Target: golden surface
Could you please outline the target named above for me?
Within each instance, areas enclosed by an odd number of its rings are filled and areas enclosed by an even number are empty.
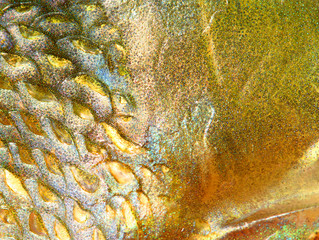
[[[126,140],[122,137],[121,136],[116,129],[109,125],[105,123],[102,123],[103,126],[106,132],[106,133],[117,147],[122,151],[125,152],[132,154],[138,154],[143,152],[143,149],[140,147]]]
[[[7,219],[7,202],[13,205],[13,216],[19,215],[19,201],[11,198],[11,194],[34,197],[34,187],[47,205],[58,206],[60,196],[67,206],[68,197],[76,202],[70,207],[71,215],[77,223],[69,223],[65,213],[49,211],[54,218],[60,213],[53,226],[47,226],[39,214],[28,207],[40,208],[31,202],[26,202],[30,231],[38,235],[55,234],[59,240],[72,239],[83,228],[94,239],[117,238],[111,230],[132,234],[132,238],[144,237],[143,233],[164,239],[236,239],[242,240],[277,239],[315,239],[319,228],[318,216],[319,102],[319,40],[318,36],[319,6],[316,1],[257,0],[227,1],[190,0],[182,1],[104,1],[100,5],[90,4],[68,12],[84,30],[95,29],[97,39],[103,43],[99,49],[93,41],[71,40],[75,47],[87,56],[103,53],[106,60],[123,62],[123,66],[108,62],[110,69],[97,69],[92,65],[91,76],[85,74],[77,75],[81,71],[77,56],[69,54],[72,61],[61,56],[33,54],[45,80],[39,79],[39,85],[24,77],[23,66],[30,59],[17,55],[15,51],[29,48],[17,46],[0,54],[6,60],[1,63],[0,85],[1,115],[1,152],[4,183],[1,187],[1,206],[0,217],[5,224],[13,222]],[[81,126],[61,112],[61,116],[40,108],[50,100],[72,101],[73,113],[92,125]],[[73,101],[79,92],[84,99],[86,86],[93,90],[96,106],[103,106],[102,120],[95,119],[96,111]],[[26,14],[33,9],[28,5],[21,5],[13,10],[4,10],[4,21],[11,21],[11,13],[20,21],[29,21]],[[41,101],[41,106],[26,104],[25,96],[20,87],[25,85],[31,97]],[[121,35],[121,41],[104,44],[103,34]],[[40,33],[21,26],[23,37],[38,38]],[[39,141],[36,137],[47,137],[42,128],[51,128],[54,140]],[[18,118],[19,113],[32,136],[26,136]],[[92,206],[102,203],[99,214],[85,210]],[[49,71],[40,60],[44,55],[51,64]],[[129,102],[111,89],[116,89],[135,101]],[[96,14],[111,13],[108,19],[95,19]],[[23,102],[17,106],[7,104],[9,98]],[[94,224],[89,231],[85,225],[92,217]],[[119,56],[113,56],[108,47],[112,45]],[[88,167],[102,159],[103,163],[92,169]],[[99,95],[110,98],[109,102],[100,101]],[[79,184],[83,190],[76,192],[72,187]],[[10,75],[13,67],[19,67],[14,76]],[[114,178],[118,184],[111,185],[109,177]],[[52,24],[62,20],[47,18]],[[139,139],[139,146],[128,139]],[[61,2],[52,1],[52,9]],[[122,78],[117,73],[131,77]],[[34,177],[38,185],[32,185]],[[72,173],[68,179],[68,169]],[[42,157],[46,164],[41,165]],[[80,31],[84,37],[89,35]],[[8,110],[13,121],[7,115]],[[22,163],[16,164],[20,158]]]
[[[59,240],[70,240],[71,238],[69,234],[67,229],[66,228],[60,221],[56,220],[54,224],[54,228],[56,236]]]
[[[16,194],[24,197],[28,196],[28,194],[22,184],[20,179],[16,176],[7,170],[4,170],[5,177],[6,183],[11,190]]]
[[[76,202],[74,205],[73,211],[73,215],[75,220],[80,223],[84,223],[90,216],[90,214],[86,211],[81,208]]]

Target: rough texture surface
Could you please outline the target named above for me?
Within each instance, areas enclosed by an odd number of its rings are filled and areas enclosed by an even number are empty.
[[[14,2],[3,3],[1,18],[2,31],[1,62],[1,186],[1,212],[3,220],[1,237],[13,237],[17,239],[119,239],[158,238],[165,227],[164,218],[169,207],[170,197],[169,188],[171,177],[170,171],[165,160],[154,159],[144,147],[149,116],[145,104],[145,96],[136,93],[139,89],[127,69],[127,49],[122,39],[122,32],[108,18],[108,6],[104,6],[97,2],[30,2],[26,3]],[[141,56],[149,57],[146,52],[140,52]]]
[[[256,239],[256,232],[265,230],[262,237],[282,237],[298,231],[298,237],[307,235],[316,225],[316,210],[307,210],[271,221],[261,219],[287,212],[314,206],[318,181],[317,165],[318,113],[318,5],[308,1],[209,1],[144,1],[100,0],[94,1],[42,0],[29,2],[2,0],[0,22],[0,238],[29,239],[184,239],[189,238],[228,239],[239,238]],[[302,217],[309,219],[307,229],[303,229],[287,224],[285,233],[265,228]],[[260,229],[255,224],[257,220],[262,223]]]

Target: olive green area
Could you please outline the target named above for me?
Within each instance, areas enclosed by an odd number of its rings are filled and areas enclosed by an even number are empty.
[[[219,124],[214,125],[217,133],[212,135],[212,144],[216,146],[218,167],[225,174],[226,178],[234,176],[233,182],[238,184],[238,191],[244,192],[239,198],[259,190],[271,184],[275,184],[287,170],[294,166],[304,150],[318,137],[318,101],[319,95],[318,88],[319,84],[318,79],[318,5],[311,1],[230,1],[225,7],[209,11],[207,7],[202,9],[207,16],[214,16],[208,27],[209,53],[216,71],[216,77],[211,79],[213,87],[219,89],[216,106]],[[240,183],[245,175],[245,183]]]
[[[156,84],[161,96],[160,100],[167,110],[166,121],[169,125],[169,130],[158,139],[160,152],[169,158],[173,167],[180,173],[178,186],[182,185],[187,193],[182,200],[186,215],[197,216],[201,208],[203,216],[209,211],[217,210],[225,202],[230,201],[234,204],[251,201],[279,183],[285,174],[298,166],[298,161],[306,149],[318,139],[319,98],[318,61],[319,46],[318,37],[318,4],[312,1],[194,1],[172,2],[166,1],[166,33],[169,40],[160,71],[164,77]],[[204,133],[210,118],[210,103],[214,106],[216,113],[208,132],[209,145],[205,148]],[[185,214],[181,214],[181,221],[185,221]]]

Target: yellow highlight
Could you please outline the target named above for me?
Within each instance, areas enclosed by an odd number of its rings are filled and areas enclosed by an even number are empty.
[[[42,86],[37,85],[28,83],[25,83],[25,85],[28,91],[31,96],[39,101],[46,102],[53,101],[57,101],[57,99],[53,93],[47,88]]]
[[[69,234],[67,229],[66,228],[60,221],[56,220],[54,225],[54,229],[56,234],[56,237],[60,240],[71,240],[71,238]]]
[[[91,153],[93,154],[100,155],[103,157],[103,160],[107,154],[106,149],[102,148],[97,144],[96,144],[89,139],[87,138],[85,138],[86,149]]]
[[[41,124],[38,119],[34,116],[30,114],[22,112],[20,112],[20,116],[21,116],[25,124],[26,124],[30,131],[34,133],[35,134],[45,136],[45,132],[43,130],[41,126]]]
[[[43,35],[43,34],[35,30],[29,28],[25,26],[22,25],[19,27],[21,35],[25,38],[29,39],[34,40],[40,39]]]
[[[86,8],[87,11],[95,11],[97,8],[97,6],[95,5],[88,5]]]
[[[59,167],[58,163],[59,161],[56,156],[51,153],[48,153],[48,152],[44,154],[44,159],[46,163],[48,170],[53,173],[58,175],[62,175],[62,173]]]
[[[83,223],[89,219],[90,215],[90,213],[84,210],[76,203],[74,205],[73,211],[73,215],[75,220],[80,223]]]
[[[164,174],[170,171],[171,170],[167,167],[163,165],[164,166],[161,166],[162,171]]]
[[[39,193],[42,198],[45,202],[54,202],[58,200],[57,196],[47,187],[41,183],[38,183],[38,187]]]
[[[95,91],[102,95],[102,96],[106,96],[106,92],[105,91],[99,82],[96,80],[87,75],[81,75],[74,78],[75,82],[86,85],[94,91]]]
[[[4,209],[0,209],[0,220],[2,223],[9,224],[14,224],[15,222],[14,217],[12,211],[13,210]]]
[[[9,79],[3,76],[0,76],[0,88],[3,89],[9,90],[13,90],[13,86],[11,84]]]
[[[40,236],[45,236],[46,234],[47,236],[46,231],[44,224],[43,224],[41,216],[34,211],[32,211],[29,217],[29,223],[30,231]]]
[[[56,24],[67,22],[67,21],[64,17],[60,16],[52,16],[48,18],[47,17],[47,21],[51,23]]]
[[[125,122],[129,122],[134,118],[131,116],[121,116],[121,119]]]
[[[17,144],[20,157],[20,158],[23,163],[30,164],[35,164],[35,162],[30,151],[27,146],[23,145]]]
[[[19,178],[7,170],[4,170],[6,182],[9,188],[16,194],[23,196],[28,196],[28,194],[24,188]]]
[[[134,144],[128,141],[121,137],[121,136],[116,129],[105,123],[101,123],[104,128],[107,134],[115,145],[122,151],[131,154],[139,154],[143,152],[144,151],[141,147]]]
[[[70,134],[65,128],[65,127],[60,124],[60,123],[52,119],[51,118],[52,129],[56,136],[60,142],[66,144],[71,145],[73,142],[72,138]]]
[[[304,154],[299,161],[303,166],[310,166],[318,161],[319,153],[319,141],[316,142],[316,143],[311,146],[311,147],[306,150]]]
[[[5,53],[0,53],[1,56],[5,58],[6,62],[10,65],[14,67],[20,67],[24,65],[25,63],[26,65],[26,60],[23,58],[17,55]]]
[[[119,45],[120,44],[115,44],[116,49],[117,49],[125,54],[126,51],[123,46]]]
[[[147,218],[147,217],[152,215],[152,212],[149,200],[145,194],[141,192],[138,193],[138,198],[140,205],[140,211],[139,215],[141,219],[143,219]]]
[[[147,206],[151,205],[149,203],[149,201],[147,197],[144,193],[139,192],[138,195],[139,200],[141,205]]]
[[[31,10],[32,6],[30,5],[21,5],[17,7],[16,6],[15,10],[20,13],[23,13]]]
[[[4,125],[11,125],[13,124],[10,118],[7,113],[2,110],[0,110],[0,123]]]
[[[58,68],[60,68],[68,65],[72,65],[71,61],[67,59],[52,55],[48,55],[47,58],[50,64],[55,67]]]
[[[99,229],[94,229],[93,233],[92,240],[105,240],[105,238],[102,233]]]
[[[111,28],[109,31],[110,34],[114,34],[117,30],[116,28]]]
[[[152,174],[150,170],[146,168],[141,168],[141,171],[144,177],[148,179],[152,177]]]
[[[108,168],[113,177],[115,178],[118,183],[123,184],[127,184],[133,182],[134,180],[135,179],[133,174],[128,168],[121,164],[117,162],[111,162],[107,164],[107,166]]]
[[[78,168],[73,166],[73,167],[70,168],[73,175],[76,181],[84,191],[86,191],[90,193],[94,193],[99,187],[99,180],[95,175],[89,174],[89,173]]]
[[[94,121],[94,117],[90,110],[86,107],[85,107],[82,105],[75,102],[73,102],[73,110],[76,115],[83,119],[87,120]]]
[[[93,54],[100,54],[101,52],[97,49],[92,47],[88,42],[79,40],[72,40],[73,45],[78,49],[79,49],[84,52],[86,53]]]
[[[133,214],[130,205],[126,202],[125,201],[122,205],[122,211],[124,218],[125,223],[128,229],[133,229],[137,228],[137,222],[134,215]]]
[[[116,213],[115,212],[109,205],[106,205],[106,211],[109,217],[114,218],[115,218]]]

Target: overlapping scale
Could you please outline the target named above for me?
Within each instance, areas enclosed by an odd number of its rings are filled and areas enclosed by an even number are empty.
[[[60,12],[56,12],[52,13],[49,13],[41,16],[34,20],[32,24],[34,27],[38,29],[52,38],[56,40],[69,36],[79,35],[81,33],[81,29],[79,25],[74,21],[70,19],[64,14]]]
[[[58,239],[62,240],[75,239],[99,240],[128,238],[135,239],[142,235],[156,237],[151,220],[156,216],[151,209],[159,207],[148,193],[155,181],[144,184],[138,171],[142,163],[151,169],[143,158],[147,156],[147,151],[133,142],[129,132],[136,127],[136,102],[129,89],[130,75],[125,66],[128,55],[128,51],[122,42],[120,29],[107,18],[105,6],[92,1],[42,0],[30,2],[4,1],[0,3],[1,10],[0,17],[0,156],[4,158],[0,168],[0,192],[10,204],[10,208],[0,209],[0,221],[7,225],[6,235],[0,235],[20,239]],[[156,188],[159,192],[162,185]],[[12,213],[7,209],[13,209]]]

